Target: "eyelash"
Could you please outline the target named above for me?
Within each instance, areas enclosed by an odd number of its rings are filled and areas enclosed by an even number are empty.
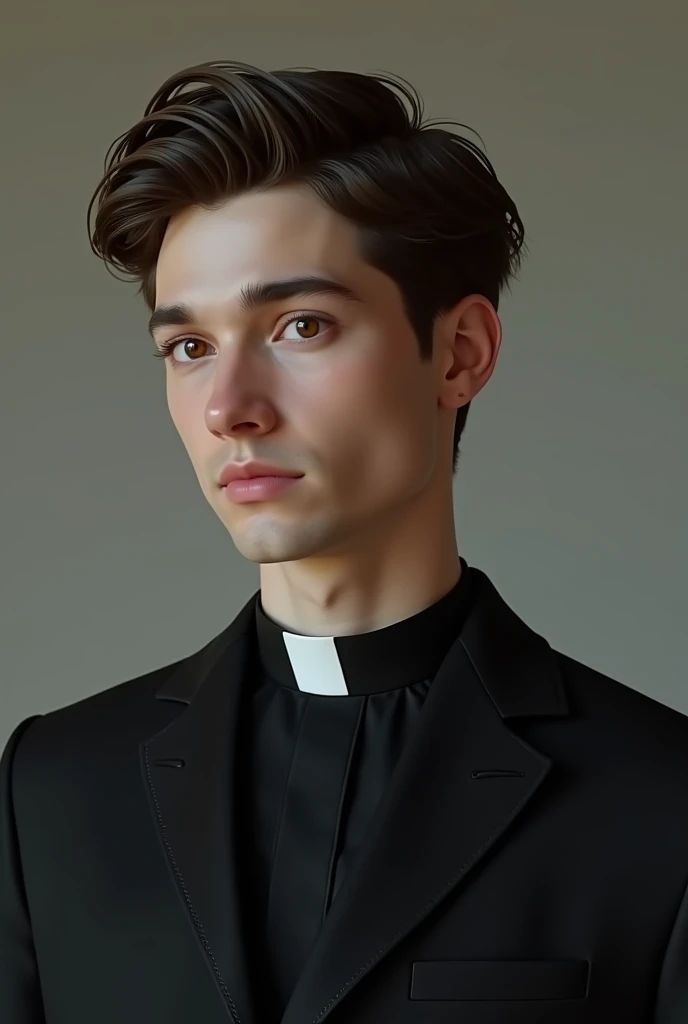
[[[173,363],[177,363],[183,366],[183,361],[178,361],[170,358],[174,349],[188,340],[203,340],[190,336],[183,337],[162,342],[158,347],[158,350],[153,353],[154,357],[169,360]],[[285,322],[282,328],[283,332],[292,323],[305,319],[312,319],[324,324],[332,326],[334,322],[322,316],[302,312],[293,316]],[[307,339],[303,339],[295,344],[305,344],[311,341],[319,340],[317,335],[313,338]],[[198,360],[189,360],[187,365],[193,362]],[[289,339],[291,342],[295,339]]]

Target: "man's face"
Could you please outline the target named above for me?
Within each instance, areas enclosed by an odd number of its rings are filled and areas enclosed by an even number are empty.
[[[372,549],[433,490],[445,500],[451,477],[452,410],[438,409],[438,361],[421,363],[418,341],[404,313],[401,294],[392,279],[364,262],[358,252],[356,229],[300,185],[235,197],[217,210],[189,209],[171,220],[158,258],[155,308],[180,303],[193,309],[193,323],[156,329],[156,343],[178,342],[166,364],[168,408],[208,501],[227,528],[240,554],[256,563],[272,563]],[[258,460],[304,475],[284,492],[266,500],[235,503],[218,484],[219,473],[229,462]],[[326,294],[299,295],[246,311],[238,301],[244,286],[296,277],[313,276],[332,278],[353,291],[358,299]]]

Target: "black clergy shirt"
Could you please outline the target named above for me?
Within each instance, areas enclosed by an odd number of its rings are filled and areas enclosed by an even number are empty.
[[[465,560],[461,559],[462,574],[452,590],[422,612],[387,627],[365,633],[333,637],[306,636],[289,632],[266,615],[257,594],[253,669],[244,697],[238,779],[242,837],[242,892],[247,950],[258,1019],[264,1024],[279,1022],[321,926],[363,842],[402,751],[416,725],[432,682],[468,611],[475,584]]]

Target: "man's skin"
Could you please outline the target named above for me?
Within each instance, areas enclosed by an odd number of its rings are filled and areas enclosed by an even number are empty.
[[[323,204],[306,186],[292,185],[235,197],[213,211],[189,208],[173,218],[167,229],[156,269],[156,309],[180,302],[194,309],[193,323],[158,326],[153,333],[157,345],[192,337],[197,344],[177,345],[166,361],[168,408],[207,499],[228,530],[239,553],[260,566],[261,599],[266,613],[290,631],[313,635],[344,635],[379,629],[421,611],[449,591],[460,575],[452,492],[452,439],[456,409],[476,396],[492,375],[501,342],[501,323],[493,306],[483,295],[471,294],[435,320],[433,359],[424,363],[396,284],[359,255],[356,227]],[[283,493],[268,500],[235,503],[218,484],[219,474],[228,463],[257,460],[305,475]],[[356,292],[357,299],[328,294],[296,295],[245,312],[237,301],[243,288],[254,283],[304,276],[331,277]]]

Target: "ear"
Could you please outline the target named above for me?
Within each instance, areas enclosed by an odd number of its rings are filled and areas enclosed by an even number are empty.
[[[493,305],[486,297],[476,293],[465,297],[451,310],[437,319],[435,343],[441,377],[438,398],[439,404],[447,408],[456,409],[467,404],[480,392],[492,375],[501,344],[502,334],[501,322]]]

